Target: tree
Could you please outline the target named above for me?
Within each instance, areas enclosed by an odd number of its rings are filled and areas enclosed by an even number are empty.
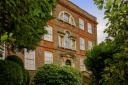
[[[104,42],[95,47],[90,51],[87,54],[87,58],[85,61],[86,66],[87,64],[88,69],[92,71],[93,75],[92,80],[92,84],[95,85],[127,85],[128,83],[128,63],[127,64],[128,60],[128,23],[128,1],[126,0],[94,0],[95,4],[97,4],[98,8],[100,9],[104,8],[105,10],[105,19],[109,20],[108,21],[107,25],[106,23],[107,28],[105,30],[106,33],[108,33],[108,39]]]
[[[62,66],[50,64],[48,66],[47,64],[43,66],[44,67],[39,68],[37,72],[34,77],[33,81],[35,85],[82,85],[82,80],[81,75],[79,71],[71,67],[67,66],[62,67]]]
[[[52,19],[51,12],[55,6],[57,1],[58,0],[0,0],[0,43],[1,41],[1,37],[5,35],[6,32],[8,36],[5,42],[10,44],[7,45],[11,45],[11,50],[13,50],[15,48],[27,48],[29,50],[34,49],[38,44],[41,39],[42,35],[47,32],[46,31],[43,27],[47,25],[47,21],[51,19]],[[11,32],[12,36],[13,39],[9,40],[8,38]]]
[[[128,42],[128,8],[127,10],[128,6],[128,1],[126,0],[94,0],[95,3],[98,7],[100,9],[104,8],[105,10],[105,16],[104,18],[108,20],[108,23],[106,24],[107,28],[105,30],[106,34],[107,32],[110,38],[111,37],[115,39],[116,41],[124,43],[124,42]]]
[[[126,57],[121,57],[118,55],[117,57],[117,53],[121,53],[119,52],[122,51],[122,50],[118,44],[118,46],[112,41],[107,41],[102,43],[97,46],[95,46],[92,50],[88,51],[87,55],[87,59],[85,60],[85,64],[89,70],[91,70],[93,74],[91,82],[92,80],[92,85],[120,85],[127,82],[127,78],[126,75],[128,75],[127,72],[128,72],[126,67],[128,66],[124,63],[127,63],[128,62],[128,58]],[[120,63],[123,62],[124,64]],[[123,56],[125,55],[120,55]],[[124,72],[126,73],[121,73]],[[121,59],[122,58],[124,59]],[[123,78],[125,79],[122,79]]]
[[[19,57],[15,55],[10,55],[8,56],[7,56],[6,60],[8,60],[14,62],[23,68],[24,68],[24,64],[20,57]]]

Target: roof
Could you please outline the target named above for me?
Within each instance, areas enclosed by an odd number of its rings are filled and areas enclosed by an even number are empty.
[[[84,10],[70,1],[68,0],[61,0],[58,2],[66,6],[67,7],[71,8],[71,9],[80,14],[83,16],[84,16],[89,19],[97,23],[97,18]]]

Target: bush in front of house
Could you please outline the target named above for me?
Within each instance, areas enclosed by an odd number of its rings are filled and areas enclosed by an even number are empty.
[[[28,73],[28,71],[24,69],[23,72],[23,85],[29,85],[30,81],[29,71]]]
[[[50,64],[47,64],[37,70],[37,72],[34,77],[33,81],[35,85],[82,85],[82,80],[80,72],[74,68],[73,68],[69,66],[62,66]]]
[[[8,56],[7,56],[6,60],[8,60],[14,62],[23,68],[24,68],[24,64],[22,60],[23,59],[19,59],[21,58],[16,55],[10,55]]]
[[[11,61],[15,63],[21,67],[23,69],[21,69],[23,73],[22,77],[23,75],[23,84],[21,85],[29,85],[30,78],[29,77],[29,73],[26,69],[25,71],[24,64],[21,58],[16,55],[10,55],[8,56],[7,56],[6,60]]]
[[[2,61],[4,60],[0,60],[0,85],[22,85],[23,81],[23,72],[21,67],[17,64],[11,61],[6,60]]]

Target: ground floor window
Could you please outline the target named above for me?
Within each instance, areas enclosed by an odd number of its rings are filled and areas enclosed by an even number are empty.
[[[25,48],[24,52],[25,58],[24,56],[25,68],[28,70],[35,70],[35,51],[30,51],[28,52]]]
[[[70,60],[66,60],[65,63],[65,65],[70,66],[71,66],[71,61]]]
[[[85,71],[86,69],[84,63],[84,58],[82,56],[80,59],[80,69],[81,71]]]
[[[48,51],[44,51],[44,64],[52,64],[53,62],[53,53]]]

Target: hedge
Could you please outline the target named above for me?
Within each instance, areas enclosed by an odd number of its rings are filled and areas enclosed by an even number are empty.
[[[22,85],[23,81],[23,72],[21,67],[17,64],[11,61],[5,60],[4,61],[0,60],[0,85]]]
[[[50,64],[47,64],[37,70],[37,72],[34,77],[33,80],[34,84],[37,85],[82,85],[82,80],[81,75],[79,71],[69,66],[62,66]]]

